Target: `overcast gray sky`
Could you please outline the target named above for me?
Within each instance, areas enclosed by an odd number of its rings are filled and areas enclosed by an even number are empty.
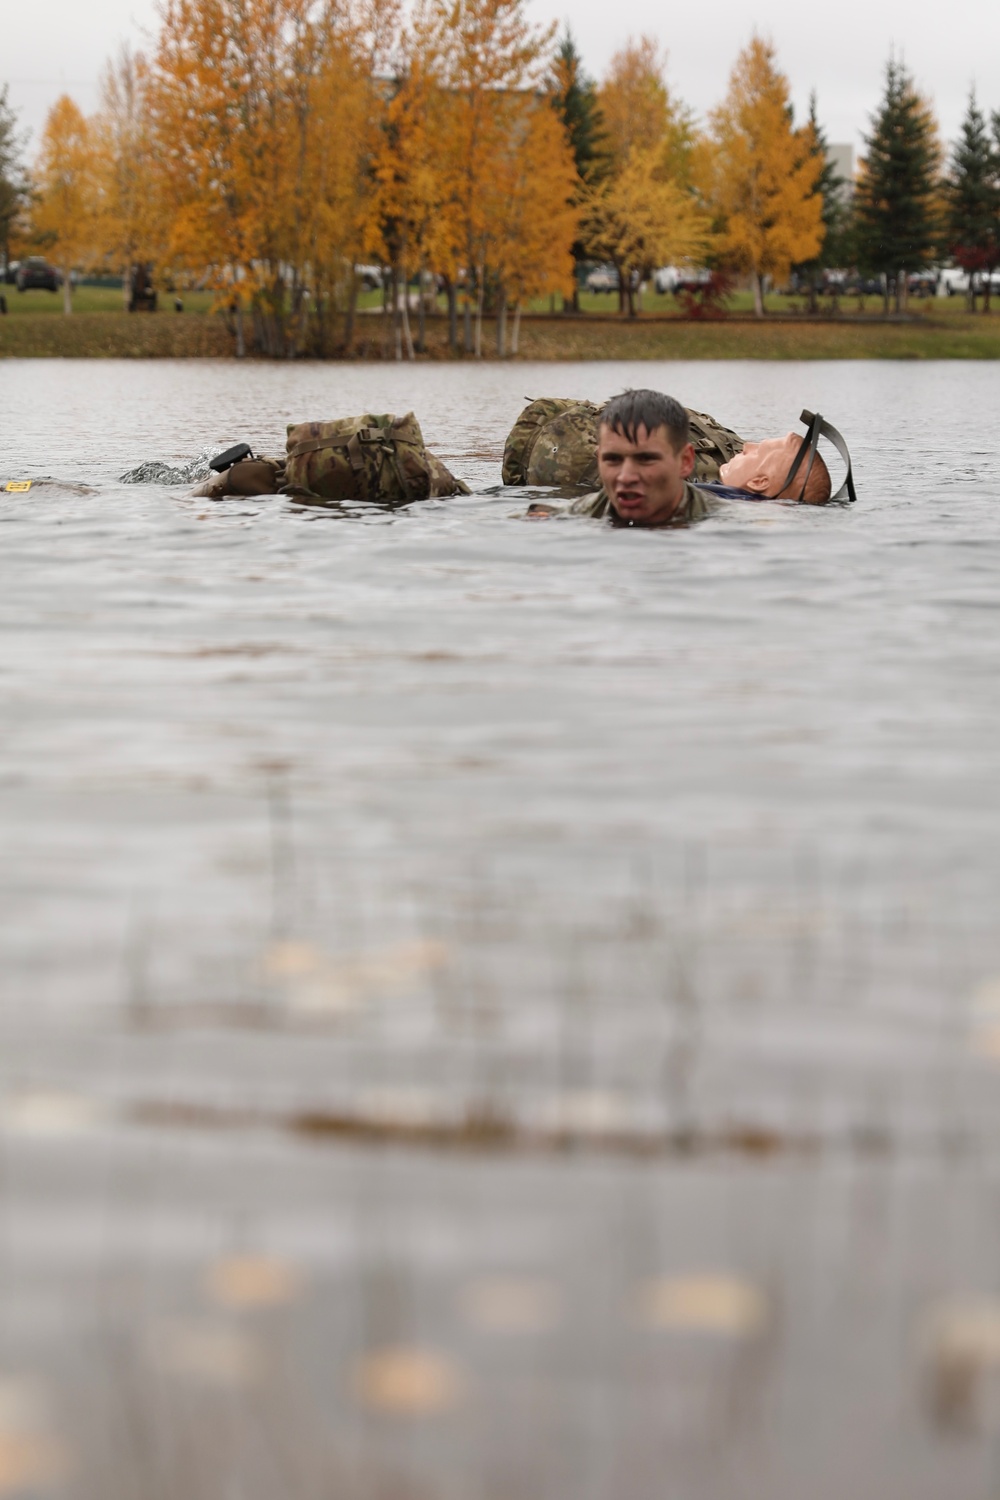
[[[848,0],[809,5],[797,0],[756,0],[753,9],[735,0],[689,0],[666,11],[656,0],[637,0],[620,7],[603,0],[529,0],[529,13],[540,22],[569,20],[588,69],[599,77],[615,49],[644,31],[656,36],[668,52],[667,77],[672,88],[702,116],[723,96],[734,57],[755,29],[775,42],[780,65],[790,78],[798,117],[806,112],[810,88],[817,91],[820,117],[831,141],[857,145],[881,93],[883,68],[891,46],[902,54],[919,87],[933,99],[945,139],[952,140],[963,114],[970,84],[975,83],[981,106],[1000,109],[1000,5],[966,0],[931,6],[916,0]],[[98,78],[104,61],[126,40],[140,46],[156,26],[156,0],[46,0],[45,5],[9,4],[4,19],[0,82],[9,81],[11,100],[36,138],[48,109],[61,92],[68,92],[86,113],[96,107]]]

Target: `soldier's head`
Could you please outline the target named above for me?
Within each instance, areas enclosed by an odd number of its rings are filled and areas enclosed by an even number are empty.
[[[651,390],[630,390],[609,400],[599,413],[597,459],[601,482],[613,508],[622,519],[645,527],[667,523],[683,501],[684,483],[694,469],[695,459],[686,410],[673,398]]]
[[[821,455],[816,452],[803,490],[803,467],[787,487],[786,480],[803,440],[801,433],[790,432],[779,438],[768,439],[758,443],[748,442],[740,453],[720,467],[720,479],[724,484],[768,498],[792,498],[813,504],[824,504],[830,499],[832,487],[829,471]]]

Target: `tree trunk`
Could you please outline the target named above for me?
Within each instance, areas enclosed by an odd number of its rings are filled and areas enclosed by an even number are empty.
[[[463,318],[463,339],[464,353],[469,356],[472,352],[472,335],[471,302],[468,290],[464,293]]]
[[[908,291],[907,282],[907,274],[905,270],[900,270],[897,276],[896,289],[896,296],[895,300],[897,313],[905,313],[907,306],[907,295]]]
[[[388,358],[392,330],[393,312],[391,293],[393,283],[391,272],[387,278],[386,272],[389,268],[382,266],[382,293],[383,297],[382,310],[382,341],[381,354],[383,358]]]
[[[763,318],[765,314],[762,284],[762,279],[758,271],[754,271],[751,276],[754,308],[754,315],[759,318]]]
[[[72,288],[69,267],[64,267],[62,272],[63,278],[63,307],[64,315],[69,315],[73,312],[72,303]]]
[[[289,296],[289,308],[286,323],[285,350],[285,358],[292,360],[296,359],[300,340],[300,330],[303,301],[298,267],[294,267],[292,274],[292,281]]]
[[[890,310],[890,301],[889,282],[887,273],[882,272],[883,298],[883,314],[888,317]]]
[[[241,358],[245,357],[245,340],[243,310],[242,304],[238,299],[235,308],[236,340],[236,357]]]
[[[478,275],[475,341],[475,359],[482,359],[482,327],[485,295],[484,274],[484,267],[481,263],[478,269]]]
[[[983,291],[983,315],[990,315],[991,282],[993,267],[988,267],[985,272]]]
[[[521,314],[521,305],[519,301],[515,307],[511,338],[511,356],[517,356],[519,352],[519,337]]]
[[[400,275],[398,267],[394,266],[392,272],[392,311],[394,356],[397,362],[402,361],[402,336],[401,315],[399,295],[400,289]]]
[[[506,336],[507,330],[507,300],[505,294],[501,288],[498,302],[497,325],[497,357],[503,360],[506,356],[507,350],[506,346],[507,342]]]
[[[453,282],[449,279],[446,286],[447,304],[449,349],[453,354],[457,352],[458,339],[457,324],[457,293]]]
[[[409,286],[405,266],[402,273],[402,316],[401,314],[403,336],[408,360],[412,363],[415,359],[415,354],[411,331],[409,315]]]
[[[344,348],[346,352],[350,350],[353,340],[357,300],[358,282],[356,274],[352,272],[350,283],[348,306],[345,313],[344,330]]]
[[[418,333],[418,340],[417,345],[418,351],[422,354],[426,352],[426,263],[422,262],[419,274]]]

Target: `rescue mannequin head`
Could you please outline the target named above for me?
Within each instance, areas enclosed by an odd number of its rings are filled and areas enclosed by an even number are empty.
[[[823,504],[830,499],[832,486],[829,471],[822,457],[816,453],[802,493],[802,470],[786,488],[786,479],[803,439],[800,433],[790,432],[781,437],[746,443],[742,451],[720,467],[720,481],[726,485],[770,498],[792,498],[814,504]]]

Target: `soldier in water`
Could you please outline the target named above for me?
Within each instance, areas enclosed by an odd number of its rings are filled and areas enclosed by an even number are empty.
[[[597,437],[593,452],[600,489],[569,503],[535,502],[527,512],[533,519],[559,513],[604,517],[616,525],[655,527],[690,524],[716,512],[727,499],[777,498],[824,505],[832,496],[828,467],[815,449],[820,427],[833,432],[816,417],[805,438],[793,433],[759,443],[747,443],[709,418],[687,411],[674,398],[649,390],[631,390],[611,399],[596,416]],[[573,442],[544,444],[545,425],[538,436],[544,442],[540,463],[530,463],[525,477],[536,482],[546,462],[558,464],[562,480],[568,477]],[[504,478],[516,471],[517,462],[512,433],[505,459]],[[578,421],[576,436],[585,440],[587,420]]]

